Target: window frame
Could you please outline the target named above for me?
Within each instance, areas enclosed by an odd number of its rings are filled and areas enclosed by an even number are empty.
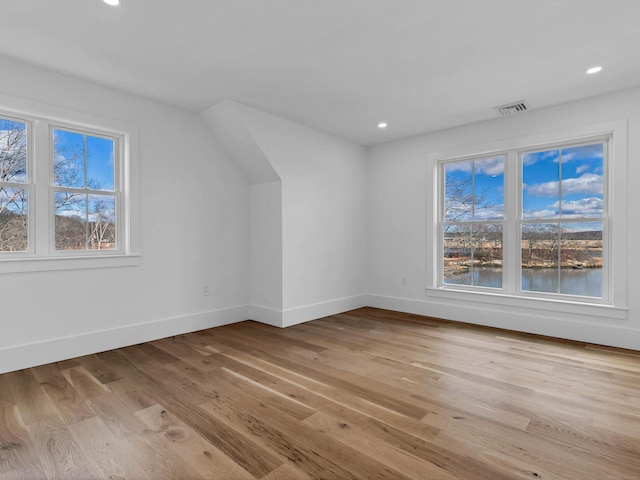
[[[472,176],[472,194],[474,198],[476,197],[475,190],[475,163],[499,157],[503,159],[505,186],[507,182],[508,157],[507,152],[494,152],[494,154],[488,155],[474,155],[437,161],[438,171],[439,193],[435,200],[438,202],[438,231],[442,232],[445,224],[468,226],[474,231],[473,227],[477,225],[500,225],[502,228],[502,260],[504,263],[505,253],[505,236],[508,229],[507,224],[508,215],[506,210],[507,202],[507,190],[505,189],[505,197],[503,209],[502,219],[476,220],[475,217],[476,210],[475,199],[472,208],[472,215],[471,220],[465,221],[454,221],[446,219],[445,204],[444,199],[446,184],[446,165],[456,163],[472,162],[473,167],[471,172]],[[444,235],[439,234],[438,238],[441,255],[440,254],[439,272],[443,273],[439,277],[437,283],[439,287],[458,287],[464,289],[468,288],[474,291],[477,289],[488,289],[488,291],[503,291],[505,283],[505,273],[503,268],[502,283],[502,287],[498,288],[479,285],[468,285],[448,283],[444,283],[444,258],[442,254],[444,251]],[[470,240],[473,244],[473,235]],[[472,263],[471,267],[472,271],[474,267]]]
[[[627,236],[626,226],[627,210],[626,202],[627,194],[626,181],[627,159],[627,120],[619,120],[561,131],[511,139],[489,144],[457,148],[453,150],[428,154],[427,160],[427,181],[431,188],[427,201],[433,208],[427,208],[427,261],[426,270],[427,274],[425,290],[428,296],[460,301],[485,302],[500,305],[583,314],[615,318],[626,318],[627,304],[626,292],[627,288],[626,264]],[[505,263],[521,257],[516,248],[521,239],[519,210],[522,206],[522,178],[520,154],[527,151],[535,151],[553,146],[560,147],[593,142],[609,137],[607,169],[604,190],[608,222],[603,225],[603,234],[609,250],[603,252],[603,262],[607,265],[606,284],[603,288],[603,299],[588,297],[521,291],[521,265],[515,260],[516,267],[503,269],[503,283],[501,289],[487,287],[444,284],[442,274],[444,266],[441,205],[444,193],[443,164],[452,161],[470,160],[505,155],[505,228],[503,234],[503,258]],[[508,184],[517,186],[509,188]]]
[[[28,133],[27,180],[29,199],[28,209],[29,215],[28,252],[0,252],[0,273],[8,273],[130,266],[139,264],[138,189],[138,129],[135,125],[86,113],[11,97],[0,94],[0,117],[27,123]],[[92,136],[114,139],[114,196],[116,203],[116,250],[84,250],[68,251],[55,249],[55,226],[54,193],[56,189],[53,180],[53,129],[68,130]]]
[[[519,294],[536,298],[553,298],[557,296],[561,300],[611,305],[612,303],[610,296],[611,287],[610,242],[611,237],[609,215],[609,192],[611,191],[609,177],[611,154],[612,134],[604,134],[582,138],[577,141],[556,143],[536,146],[535,148],[520,149],[517,153],[517,201],[516,231],[517,239],[515,245],[522,245],[522,226],[526,224],[556,224],[561,225],[565,223],[602,223],[603,262],[602,273],[602,294],[601,298],[565,294],[540,292],[523,290],[521,281],[523,270],[522,265],[521,250],[516,258],[518,283],[516,291]],[[525,219],[523,213],[523,158],[526,154],[538,152],[548,149],[555,149],[562,150],[581,146],[592,145],[597,143],[603,143],[603,214],[599,217],[565,218],[561,215],[556,217],[540,219]],[[559,182],[559,198],[562,199],[562,183],[565,177],[560,177]],[[558,275],[562,275],[562,269],[558,266]]]
[[[18,116],[12,113],[4,114],[5,112],[0,111],[0,118],[11,121],[25,124],[26,132],[26,145],[27,149],[26,166],[26,174],[24,183],[14,182],[0,182],[0,185],[4,188],[22,189],[27,191],[27,214],[28,218],[27,225],[27,251],[16,251],[0,252],[0,258],[19,258],[32,251],[32,240],[35,223],[32,207],[35,189],[33,184],[35,183],[32,163],[33,141],[33,119],[26,116]]]
[[[121,160],[124,154],[122,147],[124,140],[123,135],[104,131],[82,129],[57,122],[48,124],[49,136],[49,172],[48,191],[47,195],[49,199],[48,205],[49,209],[48,222],[49,234],[48,251],[52,254],[62,256],[83,256],[121,255],[125,252],[123,242],[123,226],[121,220],[123,210],[126,206],[122,193],[122,164]],[[77,250],[62,250],[56,249],[55,216],[55,192],[74,191],[88,195],[98,195],[113,196],[115,203],[116,248],[108,250],[93,250],[89,249]],[[109,139],[114,141],[114,168],[113,173],[114,185],[112,191],[106,191],[91,189],[86,186],[82,188],[71,187],[54,184],[54,130],[59,130],[93,137]],[[85,160],[85,173],[86,177],[86,157]]]

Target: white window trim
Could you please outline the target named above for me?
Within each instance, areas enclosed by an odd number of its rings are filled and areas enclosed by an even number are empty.
[[[628,217],[627,196],[627,119],[608,122],[531,136],[514,138],[492,143],[465,147],[427,155],[427,204],[432,208],[427,208],[426,257],[427,261],[426,270],[427,274],[425,290],[428,296],[463,302],[488,302],[498,306],[514,306],[530,309],[622,319],[627,317],[627,221]],[[570,143],[610,134],[607,186],[610,241],[606,259],[609,265],[608,286],[609,298],[607,303],[590,302],[589,299],[575,301],[570,298],[538,298],[534,295],[522,295],[478,287],[470,289],[455,285],[438,285],[443,261],[439,244],[438,211],[442,186],[439,177],[439,163],[445,160],[454,159],[487,157],[514,150],[527,150],[554,144]],[[512,158],[507,158],[505,180],[510,181],[509,175],[518,175]],[[506,207],[517,208],[517,202],[511,201]],[[517,279],[507,278],[507,282],[513,283]],[[505,237],[505,243],[512,241]]]
[[[140,264],[139,221],[139,165],[138,156],[139,148],[138,127],[133,124],[53,105],[0,94],[0,113],[12,117],[27,119],[33,127],[38,128],[37,119],[58,127],[106,134],[117,137],[121,168],[118,172],[122,196],[125,202],[117,226],[122,229],[120,238],[122,245],[116,252],[67,252],[53,251],[47,242],[51,237],[51,233],[45,237],[37,235],[37,225],[51,224],[49,218],[45,221],[35,218],[36,212],[30,208],[30,246],[32,241],[40,242],[35,253],[0,256],[0,274],[60,270],[88,269],[133,266]],[[35,161],[30,157],[28,161],[35,187],[29,191],[38,198],[44,197],[50,203],[51,188],[49,184],[50,173],[42,168],[34,168]],[[41,135],[32,135],[30,151],[50,152],[50,132],[39,132]],[[50,215],[49,209],[38,209],[38,215]],[[45,123],[39,126],[49,128]]]

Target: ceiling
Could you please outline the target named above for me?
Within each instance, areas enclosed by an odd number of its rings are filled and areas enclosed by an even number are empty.
[[[534,109],[640,85],[640,0],[315,0],[122,0],[120,7],[111,7],[98,0],[18,0],[3,3],[0,14],[0,55],[197,112],[203,111],[225,99],[234,100],[364,145],[368,145],[497,117],[496,106],[524,99]],[[598,63],[605,68],[600,74],[588,76],[584,70]],[[376,127],[381,120],[390,124],[384,131]]]

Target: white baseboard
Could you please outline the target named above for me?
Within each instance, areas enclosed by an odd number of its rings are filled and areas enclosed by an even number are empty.
[[[241,306],[115,328],[9,347],[0,348],[0,374],[8,372],[136,344],[209,328],[235,323],[249,319],[282,328],[361,307],[366,305],[367,296],[364,294],[282,311],[262,306]]]
[[[367,306],[368,295],[364,294],[354,296],[341,298],[325,302],[289,309],[283,311],[282,327],[287,327],[324,317]]]
[[[9,347],[0,349],[0,373],[4,373],[72,358],[168,337],[181,334],[243,321],[249,319],[249,306],[240,306],[138,324],[118,328],[59,338],[28,344]]]
[[[640,350],[640,331],[607,322],[588,324],[560,317],[517,311],[500,310],[489,307],[447,304],[371,294],[362,294],[285,310],[279,310],[261,306],[241,306],[149,322],[4,348],[0,348],[0,374],[44,364],[200,330],[243,321],[249,319],[281,328],[367,306],[505,329],[636,350]]]
[[[640,330],[625,328],[618,320],[601,318],[589,323],[568,318],[564,315],[547,312],[524,311],[517,308],[501,308],[487,304],[478,304],[468,305],[425,301],[380,295],[370,294],[367,297],[367,305],[372,307],[480,325],[589,343],[636,350],[640,350]]]
[[[284,328],[316,319],[336,314],[366,306],[367,298],[367,294],[355,295],[357,296],[346,297],[324,302],[283,310],[279,310],[268,307],[251,305],[250,309],[251,315],[251,319],[259,322],[278,327]]]
[[[252,320],[269,325],[277,327],[282,327],[282,317],[283,313],[282,310],[272,308],[263,306],[255,305],[251,305],[249,308],[250,314],[249,318]]]

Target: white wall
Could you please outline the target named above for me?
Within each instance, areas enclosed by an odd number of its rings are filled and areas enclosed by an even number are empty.
[[[617,217],[616,221],[627,223],[628,237],[624,243],[631,246],[627,256],[629,276],[628,282],[623,278],[617,288],[627,289],[628,311],[622,318],[606,318],[581,314],[569,314],[558,311],[526,310],[514,307],[467,300],[453,301],[426,295],[427,274],[426,239],[433,234],[427,224],[427,206],[434,196],[427,186],[427,169],[434,168],[427,160],[429,154],[505,140],[623,119],[628,119],[628,178],[618,180],[629,184],[628,206],[640,205],[640,189],[634,188],[640,181],[640,89],[627,91],[519,115],[420,136],[371,148],[368,157],[367,184],[368,206],[367,216],[368,288],[370,305],[444,318],[578,340],[640,349],[640,290],[634,277],[640,270],[640,256],[634,254],[634,247],[640,237],[640,223],[634,210],[626,218],[626,205],[622,208],[623,218]],[[407,286],[401,285],[401,277],[407,277]]]
[[[249,317],[249,186],[244,176],[217,144],[200,116],[8,60],[0,60],[0,94],[11,96],[18,103],[25,99],[73,110],[134,124],[139,127],[140,215],[141,259],[138,267],[4,274],[0,276],[0,372],[10,370],[245,319]],[[209,286],[209,296],[202,295],[205,284]]]
[[[254,184],[250,188],[250,207],[251,283],[250,288],[251,318],[271,324],[279,325],[283,303],[283,284],[282,193],[282,186],[280,181]]]
[[[451,302],[425,295],[427,264],[425,252],[427,199],[432,199],[426,179],[428,153],[615,120],[629,119],[628,159],[629,205],[640,205],[640,190],[632,186],[640,181],[640,89],[628,91],[475,125],[433,133],[364,150],[359,146],[239,104],[233,107],[243,130],[232,140],[261,166],[254,179],[243,170],[254,168],[245,162],[234,163],[212,134],[210,121],[198,115],[0,58],[0,93],[19,103],[41,102],[54,109],[79,111],[137,125],[139,131],[141,265],[118,268],[0,274],[0,373],[43,363],[249,318],[284,326],[367,305],[587,341],[640,349],[640,296],[633,276],[640,268],[640,258],[629,251],[628,313],[619,319],[534,311],[470,301]],[[628,221],[628,246],[640,237],[640,225],[632,208]],[[202,295],[205,284],[210,295]]]
[[[242,124],[251,134],[253,140],[281,180],[282,196],[282,306],[281,312],[251,311],[265,316],[254,319],[281,326],[285,326],[363,306],[366,300],[366,253],[363,247],[365,243],[365,150],[354,144],[246,106],[235,103],[235,114],[242,119]]]

